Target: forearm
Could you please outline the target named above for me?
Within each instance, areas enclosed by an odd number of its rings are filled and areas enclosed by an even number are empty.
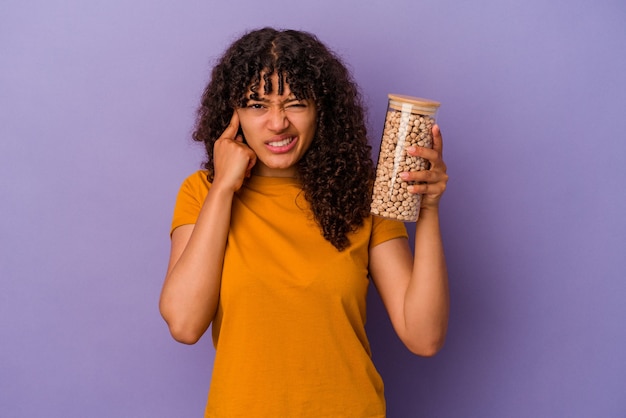
[[[212,187],[209,191],[192,232],[177,259],[170,262],[160,301],[160,310],[169,327],[174,338],[183,343],[195,343],[208,328],[214,317],[219,299],[220,285],[224,254],[229,230],[233,191]]]
[[[449,295],[447,270],[439,222],[439,216],[437,208],[428,208],[421,211],[420,218],[416,224],[413,268],[410,281],[406,290],[404,308],[406,334],[411,336],[411,340],[415,342],[415,350],[427,354],[433,354],[441,348],[444,342],[447,329],[449,313]]]

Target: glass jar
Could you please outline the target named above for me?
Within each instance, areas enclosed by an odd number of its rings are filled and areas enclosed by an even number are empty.
[[[413,183],[405,181],[400,178],[400,173],[407,171],[417,171],[430,169],[430,165],[428,161],[420,157],[415,157],[408,155],[406,149],[411,146],[417,146],[431,148],[433,143],[432,130],[440,103],[435,101],[403,95],[389,94],[385,123],[380,146],[371,206],[371,213],[381,217],[409,222],[414,222],[418,220],[421,201],[421,195],[408,193],[407,186]]]

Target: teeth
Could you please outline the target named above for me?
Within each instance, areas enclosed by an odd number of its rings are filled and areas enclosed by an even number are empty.
[[[292,138],[286,138],[286,139],[279,141],[274,142],[270,142],[268,145],[275,147],[279,147],[287,145],[294,139]]]

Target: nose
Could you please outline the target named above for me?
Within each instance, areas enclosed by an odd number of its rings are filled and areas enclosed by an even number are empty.
[[[289,121],[285,113],[284,109],[273,107],[268,113],[268,128],[273,131],[278,132],[285,130],[289,125]]]

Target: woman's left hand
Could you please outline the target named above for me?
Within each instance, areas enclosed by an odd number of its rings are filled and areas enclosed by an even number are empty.
[[[443,144],[441,132],[437,124],[432,127],[433,141],[433,149],[416,146],[407,147],[407,153],[412,156],[421,157],[430,161],[430,170],[401,172],[401,178],[406,181],[414,183],[408,187],[408,192],[416,194],[421,194],[421,208],[438,208],[439,201],[446,188],[448,177],[446,172],[447,168],[443,160],[442,153]]]

